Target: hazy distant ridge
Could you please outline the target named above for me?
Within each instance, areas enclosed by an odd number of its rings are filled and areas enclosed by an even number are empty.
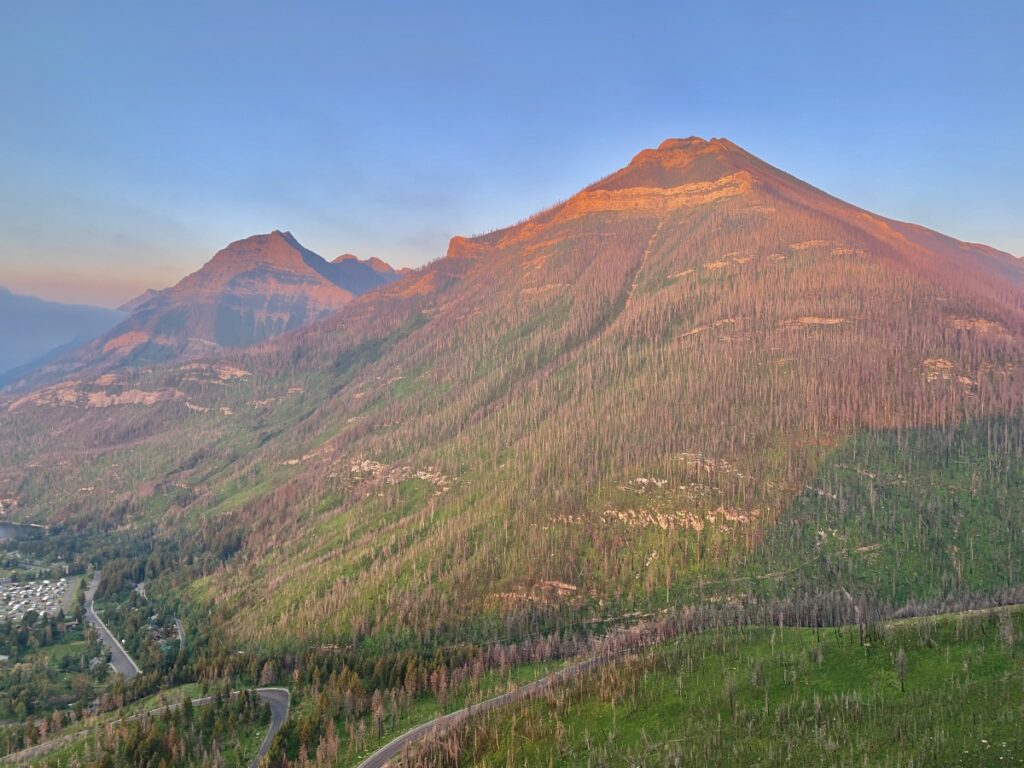
[[[106,332],[124,317],[123,313],[116,310],[84,305],[65,304],[13,293],[0,286],[0,384],[14,369],[27,369],[37,361],[42,362],[58,349],[68,350],[81,345]]]

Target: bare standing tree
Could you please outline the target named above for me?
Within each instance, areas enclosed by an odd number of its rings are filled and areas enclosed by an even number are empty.
[[[901,647],[895,657],[894,665],[896,673],[900,680],[901,692],[905,692],[905,681],[907,673],[907,656],[903,647]]]

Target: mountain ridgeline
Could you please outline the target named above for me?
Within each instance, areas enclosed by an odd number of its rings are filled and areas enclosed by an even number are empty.
[[[277,231],[236,241],[214,255],[206,265],[166,290],[150,290],[124,304],[120,310],[130,313],[122,322],[88,346],[58,360],[44,372],[50,378],[78,371],[96,372],[125,366],[150,364],[216,354],[218,350],[254,344],[327,317],[360,294],[399,278],[400,274],[379,259],[361,260],[349,253],[330,262],[302,246],[290,233]]]
[[[420,643],[525,635],[554,621],[567,625],[691,602],[868,596],[892,604],[995,592],[1020,581],[1015,565],[1024,553],[1024,429],[1024,267],[1011,255],[857,209],[771,166],[726,140],[668,140],[566,201],[508,229],[452,241],[446,257],[355,298],[339,290],[330,270],[282,233],[236,243],[174,289],[147,299],[89,354],[171,359],[199,337],[212,357],[183,365],[175,362],[48,386],[8,402],[0,439],[0,495],[17,497],[20,514],[76,527],[145,528],[204,554],[165,574],[232,641],[281,650],[316,643]],[[9,458],[52,454],[49,432],[62,434],[61,465]],[[267,252],[286,254],[293,267],[286,273],[256,257]],[[229,284],[232,298],[185,306],[180,295],[221,297]],[[294,329],[254,347],[228,350]]]

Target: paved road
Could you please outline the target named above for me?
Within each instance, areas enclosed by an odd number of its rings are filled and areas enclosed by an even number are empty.
[[[95,572],[92,581],[87,590],[85,604],[86,610],[85,615],[87,620],[97,631],[102,642],[111,651],[111,666],[127,680],[129,680],[142,673],[140,669],[121,644],[94,611],[94,599],[100,578],[99,572]]]
[[[273,739],[284,724],[288,717],[290,708],[290,692],[283,688],[262,688],[257,690],[258,697],[269,706],[271,711],[271,723],[256,756],[251,762],[249,768],[257,768],[269,750]]]
[[[7,763],[11,764],[26,763],[59,748],[72,741],[95,729],[89,729],[89,731],[83,731],[68,735],[60,736],[33,747],[27,748],[21,751],[7,755],[0,759],[0,763]]]
[[[514,690],[443,716],[411,729],[375,752],[359,764],[359,768],[384,768],[393,759],[400,755],[405,748],[436,732],[442,731],[470,717],[538,695],[550,689],[584,673],[607,661],[611,657],[591,657],[574,665],[554,672],[546,676]]]
[[[181,707],[181,702],[162,706],[101,725],[54,738],[40,744],[0,758],[0,762],[13,764],[26,763],[51,752],[69,743],[83,738],[98,728],[105,728],[109,725],[139,719],[145,715],[155,717]],[[271,724],[256,756],[250,764],[250,768],[257,768],[268,751],[273,739],[288,718],[290,707],[290,693],[286,688],[261,688],[256,690],[258,697],[271,708]],[[207,706],[214,701],[213,695],[192,700],[193,707]],[[232,692],[232,696],[237,696],[238,692]]]
[[[283,688],[257,688],[256,692],[259,699],[270,707],[271,715],[271,722],[257,753],[251,762],[249,768],[258,768],[261,762],[268,752],[274,738],[283,726],[289,716],[290,706],[290,692]],[[192,700],[193,707],[198,707],[208,705],[214,701],[214,697],[210,696]],[[165,711],[179,707],[179,704],[152,710],[147,714],[155,715],[161,714]],[[234,697],[238,695],[237,691],[230,694]]]

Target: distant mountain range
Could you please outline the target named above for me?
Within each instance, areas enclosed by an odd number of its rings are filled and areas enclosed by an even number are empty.
[[[18,295],[0,286],[0,385],[84,344],[107,331],[124,318],[124,312],[84,305],[67,304],[49,301],[34,297]]]
[[[121,306],[120,322],[111,328],[109,323],[91,343],[72,349],[39,367],[27,381],[38,383],[68,375],[117,369],[124,366],[145,365],[215,354],[219,349],[249,346],[324,318],[367,291],[396,280],[401,274],[379,259],[361,260],[347,253],[330,262],[302,246],[290,233],[276,231],[236,241],[215,254],[207,264],[169,289],[147,291]]]
[[[994,591],[1018,583],[1024,539],[1024,265],[1011,255],[859,209],[773,167],[727,140],[688,138],[642,151],[620,170],[522,223],[478,237],[452,239],[447,256],[405,276],[360,262],[327,264],[282,232],[239,241],[173,289],[139,299],[129,319],[72,357],[81,367],[74,377],[8,399],[0,421],[0,496],[18,497],[20,516],[129,531],[137,524],[175,547],[201,549],[208,565],[185,594],[228,641],[249,648],[383,647],[527,636],[562,620],[571,630],[602,618],[653,615],[667,605],[727,604],[768,596],[865,595],[892,603]],[[344,268],[384,283],[361,295],[338,275]]]

